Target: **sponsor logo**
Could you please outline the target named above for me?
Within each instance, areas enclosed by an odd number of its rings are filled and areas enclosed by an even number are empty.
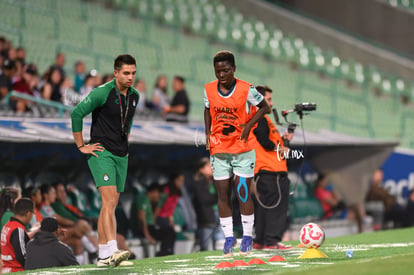
[[[214,107],[214,111],[217,113],[225,113],[232,114],[237,112],[237,108],[225,107]]]

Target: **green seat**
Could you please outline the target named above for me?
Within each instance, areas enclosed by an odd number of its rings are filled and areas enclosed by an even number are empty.
[[[289,213],[291,218],[294,219],[319,218],[323,216],[323,210],[319,201],[319,200],[314,197],[313,193],[313,189],[312,185],[308,183],[304,184],[303,183],[299,183],[296,188],[295,196],[290,198],[289,207]]]
[[[95,185],[91,183],[92,184],[88,184],[87,195],[87,200],[89,203],[88,214],[89,216],[98,217],[99,215],[102,204],[102,200],[99,192]]]
[[[186,224],[185,218],[182,210],[180,205],[178,203],[173,214],[174,224],[180,226],[181,228],[185,228]],[[183,231],[179,231],[181,232],[177,232],[177,236],[176,239],[179,240],[187,240],[187,237],[185,236]]]
[[[292,219],[305,218],[319,218],[323,216],[323,210],[320,203],[318,199],[312,198],[308,198],[304,199],[298,199],[293,202],[293,205],[290,211],[290,215]]]

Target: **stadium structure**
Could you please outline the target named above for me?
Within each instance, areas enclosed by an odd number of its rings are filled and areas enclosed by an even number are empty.
[[[131,198],[135,186],[144,186],[153,179],[163,180],[170,171],[183,170],[189,175],[194,168],[195,160],[208,154],[204,146],[203,103],[202,96],[204,83],[214,80],[212,57],[217,50],[228,49],[235,53],[237,70],[236,76],[257,85],[264,84],[273,88],[275,104],[279,111],[291,109],[298,102],[315,102],[318,109],[301,119],[293,113],[287,118],[299,124],[292,148],[296,150],[303,150],[305,159],[314,172],[331,172],[348,203],[363,202],[373,171],[380,167],[396,147],[414,150],[414,83],[412,78],[414,67],[413,40],[408,38],[414,24],[412,1],[369,0],[365,1],[324,1],[182,0],[35,0],[0,0],[0,34],[17,46],[26,47],[28,61],[36,64],[42,73],[53,63],[56,53],[66,54],[66,70],[69,78],[73,78],[73,64],[78,60],[84,61],[89,70],[95,69],[100,74],[111,73],[114,57],[121,53],[129,53],[137,58],[137,75],[151,85],[160,74],[185,76],[191,103],[190,123],[184,124],[169,123],[151,111],[137,112],[131,136],[130,159],[126,198]],[[39,184],[59,177],[82,188],[86,187],[91,180],[86,162],[73,143],[70,121],[71,106],[13,92],[0,102],[0,185],[18,185]],[[300,192],[292,201],[291,210],[293,217],[309,220],[321,209],[305,191]],[[10,97],[20,97],[34,102],[29,113],[17,114],[7,105]],[[290,171],[297,174],[302,160],[290,160]],[[307,178],[301,174],[299,189],[306,187]],[[360,19],[369,14],[371,24],[362,24]],[[90,129],[86,122],[85,137]]]

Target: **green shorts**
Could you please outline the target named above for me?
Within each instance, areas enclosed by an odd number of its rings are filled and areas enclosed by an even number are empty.
[[[254,176],[254,171],[256,156],[254,150],[236,154],[224,153],[216,153],[210,157],[210,161],[213,172],[213,176],[215,180],[222,180],[231,178],[234,174],[240,177],[250,178]]]
[[[95,182],[96,187],[98,188],[101,186],[116,186],[118,192],[122,192],[124,191],[127,172],[128,164],[128,157],[126,156],[122,157],[116,156],[106,150],[102,151],[104,152],[95,151],[98,157],[91,155],[88,156],[88,164]]]

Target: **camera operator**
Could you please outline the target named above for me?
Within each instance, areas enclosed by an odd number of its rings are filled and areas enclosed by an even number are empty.
[[[291,246],[284,245],[280,242],[284,233],[287,228],[287,214],[290,182],[287,176],[287,166],[285,156],[289,149],[283,145],[289,142],[293,137],[293,127],[289,127],[291,131],[286,131],[282,138],[275,125],[267,115],[257,123],[257,127],[253,132],[257,140],[255,147],[256,156],[255,175],[254,201],[255,223],[256,236],[253,247],[255,249],[291,249]],[[272,89],[266,86],[256,86],[257,91],[263,95],[268,105],[272,108]]]

